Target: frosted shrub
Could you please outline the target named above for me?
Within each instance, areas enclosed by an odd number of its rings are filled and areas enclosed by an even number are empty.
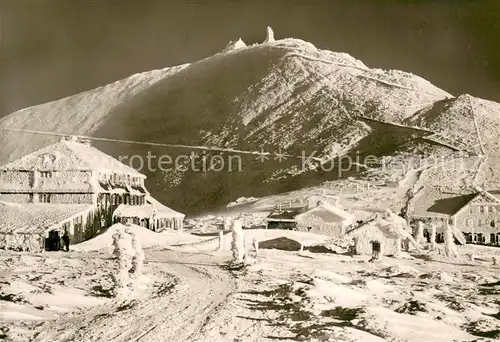
[[[253,240],[253,246],[255,254],[255,257],[258,257],[259,253],[259,243],[256,237],[254,237]]]
[[[242,262],[243,260],[245,247],[244,246],[244,235],[242,227],[241,221],[237,219],[233,222],[232,229],[232,241],[231,248],[234,262]]]

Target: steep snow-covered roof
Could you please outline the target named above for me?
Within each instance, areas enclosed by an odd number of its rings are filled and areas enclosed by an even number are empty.
[[[82,143],[74,140],[61,139],[60,141],[24,156],[1,167],[4,170],[38,170],[42,171],[73,170],[104,171],[137,176],[145,178],[146,177],[134,169],[122,163],[92,146],[86,143]]]
[[[93,207],[88,204],[20,204],[4,202],[0,202],[0,233],[42,233],[48,228],[72,217],[80,213],[85,214]]]
[[[452,194],[442,193],[434,189],[429,189],[419,196],[414,205],[414,208],[410,214],[417,216],[442,216],[444,217],[453,216],[472,201],[480,197],[484,197],[484,202],[488,203],[490,202],[494,203],[497,202],[500,206],[500,191],[496,190],[477,192],[462,194]]]

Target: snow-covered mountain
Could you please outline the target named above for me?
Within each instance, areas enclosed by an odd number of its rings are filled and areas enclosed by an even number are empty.
[[[248,46],[241,40],[231,42],[220,53],[194,63],[141,73],[102,87],[55,101],[17,111],[0,120],[1,127],[16,128],[158,143],[210,146],[253,151],[283,152],[295,156],[314,154],[314,162],[305,169],[301,158],[288,157],[286,161],[273,160],[257,161],[255,155],[242,155],[242,171],[200,172],[191,170],[170,172],[140,170],[147,175],[153,196],[189,213],[205,211],[230,202],[240,197],[259,196],[293,190],[339,178],[338,167],[333,170],[318,169],[318,158],[327,161],[342,156],[360,154],[360,165],[368,155],[388,155],[403,159],[411,155],[456,154],[499,156],[500,105],[468,96],[455,97],[415,75],[401,71],[372,69],[350,55],[318,49],[310,43],[297,39],[274,40],[268,38],[264,43]],[[12,160],[54,141],[58,137],[5,131],[1,137],[0,164]],[[94,142],[95,146],[112,156],[152,155],[156,156],[190,154],[192,150],[108,142]],[[343,178],[366,170],[362,168],[341,173]],[[228,160],[229,152],[205,152],[208,157],[221,153],[224,160]],[[398,125],[385,124],[385,120]]]

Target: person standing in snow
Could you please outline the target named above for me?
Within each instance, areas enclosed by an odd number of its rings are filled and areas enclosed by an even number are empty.
[[[66,229],[62,238],[64,245],[64,247],[65,251],[69,252],[70,240],[69,235],[67,230]]]

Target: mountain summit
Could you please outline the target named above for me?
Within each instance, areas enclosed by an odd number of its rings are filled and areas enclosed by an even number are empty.
[[[324,181],[355,175],[365,169],[343,174],[331,170],[318,172],[318,165],[348,155],[374,156],[433,153],[438,149],[451,154],[459,151],[474,154],[494,155],[499,146],[494,137],[500,121],[500,104],[469,97],[455,97],[420,77],[403,71],[372,69],[348,54],[322,50],[307,42],[297,39],[274,40],[274,32],[269,27],[265,43],[247,46],[241,39],[231,43],[219,53],[194,63],[136,74],[111,84],[51,102],[17,111],[0,120],[0,127],[35,130],[134,141],[205,146],[207,159],[218,153],[222,159],[230,156],[228,152],[210,151],[210,147],[272,153],[267,160],[257,160],[255,155],[242,155],[242,169],[238,171],[196,171],[191,168],[170,171],[140,170],[147,175],[152,195],[189,213],[208,211],[242,196],[258,196],[297,189]],[[5,163],[60,139],[52,136],[5,131],[1,139],[0,163]],[[116,157],[127,156],[167,155],[173,159],[182,154],[194,156],[200,153],[191,150],[110,142],[95,142],[96,147]],[[309,168],[304,169],[303,156],[311,156]],[[474,115],[466,113],[469,101]],[[478,123],[480,132],[474,131],[472,123]],[[460,112],[460,121],[454,121],[455,114]]]

